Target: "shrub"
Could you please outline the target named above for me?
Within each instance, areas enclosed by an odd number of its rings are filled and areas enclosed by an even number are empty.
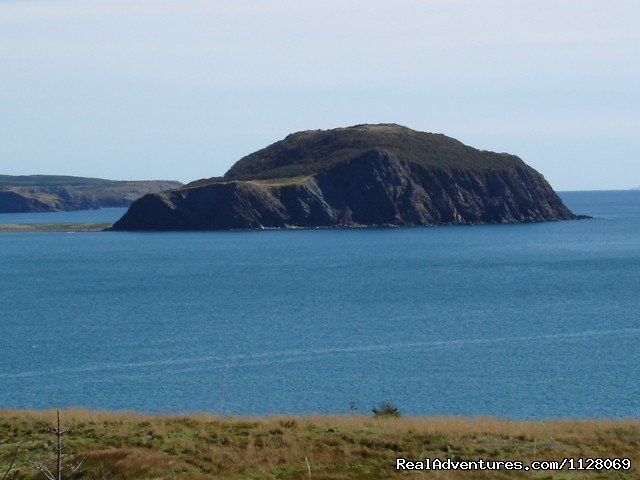
[[[397,407],[390,403],[386,402],[381,402],[380,404],[372,409],[373,417],[400,417],[401,414]]]

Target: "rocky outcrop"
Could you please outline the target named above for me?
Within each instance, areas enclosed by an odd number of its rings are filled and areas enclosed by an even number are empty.
[[[398,226],[536,222],[573,219],[577,218],[563,203],[541,174],[514,156],[480,151],[465,146],[478,160],[471,162],[463,156],[453,160],[445,155],[440,161],[433,156],[433,149],[425,152],[428,161],[422,161],[414,148],[411,157],[405,153],[409,147],[395,150],[388,145],[370,148],[375,139],[367,138],[366,149],[353,149],[349,155],[336,161],[337,154],[330,145],[322,144],[334,159],[325,163],[308,148],[306,156],[296,163],[295,157],[288,163],[261,153],[259,161],[235,167],[222,179],[196,182],[180,189],[145,196],[132,204],[125,216],[114,225],[114,230],[199,230],[324,227]],[[305,173],[292,177],[274,177],[263,172],[275,165],[276,172]],[[290,153],[286,146],[276,144],[268,148]],[[375,135],[375,126],[367,126],[364,136]],[[462,144],[445,136],[445,147],[449,140],[458,148]],[[240,169],[243,180],[233,179]],[[308,171],[310,163],[315,173]],[[303,152],[305,145],[298,145]]]

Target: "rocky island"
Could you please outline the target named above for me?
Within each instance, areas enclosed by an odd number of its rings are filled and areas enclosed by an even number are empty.
[[[175,189],[146,195],[133,203],[126,214],[114,225],[113,230],[143,231],[385,226],[410,226],[536,222],[579,219],[567,208],[542,175],[514,155],[478,150],[445,135],[421,132],[393,124],[379,124],[299,132],[241,159],[222,177],[200,180]]]
[[[117,181],[94,178],[52,175],[40,175],[18,176],[0,175],[0,213],[19,213],[76,210],[84,210],[113,207],[127,207],[135,200],[146,194],[179,187],[182,183],[173,181]]]

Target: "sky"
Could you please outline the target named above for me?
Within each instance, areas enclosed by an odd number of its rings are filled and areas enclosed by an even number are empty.
[[[120,179],[176,179],[184,182],[223,174],[235,161],[296,131],[339,127],[363,123],[397,123],[422,131],[444,133],[477,148],[515,154],[542,173],[557,190],[623,189],[640,186],[640,2],[636,0],[365,0],[268,0],[261,1],[169,0],[0,0],[0,174],[60,174]]]

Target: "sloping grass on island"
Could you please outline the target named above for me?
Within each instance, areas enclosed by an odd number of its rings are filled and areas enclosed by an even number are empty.
[[[483,418],[378,418],[360,416],[239,418],[208,415],[166,416],[69,410],[60,412],[64,427],[73,426],[65,441],[65,449],[73,460],[85,460],[74,478],[101,479],[310,479],[316,480],[404,478],[473,479],[537,478],[542,479],[640,479],[636,465],[640,457],[640,420],[534,421],[514,421]],[[17,448],[16,463],[7,478],[26,479],[45,478],[28,465],[27,459],[40,459],[53,456],[51,435],[45,431],[55,418],[53,411],[0,411],[0,479],[6,470]],[[630,458],[633,466],[630,470],[517,472],[504,470],[494,471],[438,471],[399,472],[394,469],[398,456],[417,461],[426,457],[459,460],[561,460],[565,458]]]

